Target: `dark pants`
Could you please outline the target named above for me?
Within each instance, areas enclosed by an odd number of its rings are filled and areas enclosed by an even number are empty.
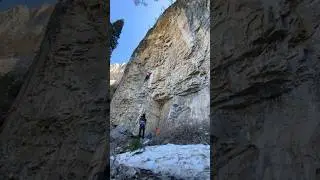
[[[144,81],[147,81],[149,79],[149,75],[146,76]]]
[[[145,127],[140,127],[139,130],[139,137],[145,138],[144,137],[145,131]],[[142,131],[142,135],[141,137],[141,133]]]

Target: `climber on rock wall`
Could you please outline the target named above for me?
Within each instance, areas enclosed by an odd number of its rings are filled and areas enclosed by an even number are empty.
[[[147,74],[144,81],[147,81],[150,77],[151,76],[151,72],[147,72]]]

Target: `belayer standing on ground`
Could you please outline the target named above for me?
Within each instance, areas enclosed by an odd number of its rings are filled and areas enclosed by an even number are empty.
[[[145,131],[146,121],[145,112],[140,118],[140,122],[139,133],[139,137],[145,138],[144,137]],[[141,135],[142,132],[142,137]]]
[[[147,72],[147,74],[144,81],[147,81],[150,77],[151,76],[151,72]]]

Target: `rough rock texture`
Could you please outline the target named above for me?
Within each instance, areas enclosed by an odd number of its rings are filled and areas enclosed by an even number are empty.
[[[36,53],[39,49],[48,20],[53,10],[54,6],[45,4],[40,7],[35,9],[30,9],[24,6],[18,6],[0,13],[0,69],[0,127],[7,112],[14,100],[21,86],[27,71]]]
[[[53,5],[47,5],[45,4],[40,7],[35,9],[29,9],[28,7],[20,5],[2,12],[0,12],[0,37],[1,41],[0,48],[0,73],[3,74],[12,71],[18,71],[21,73],[25,73],[32,61],[36,53],[39,49],[48,20],[50,17],[54,7]]]
[[[146,112],[147,124],[146,133],[153,133],[156,127],[160,127],[160,135],[170,135],[173,139],[176,128],[187,129],[191,127],[209,127],[209,18],[209,0],[193,1],[188,1],[178,0],[164,12],[155,25],[147,34],[136,49],[127,65],[123,76],[111,102],[111,116],[110,120],[113,125],[123,125],[129,128],[134,134],[138,133],[138,117],[142,112]],[[150,78],[146,83],[144,81],[147,71],[153,72]],[[202,134],[206,133],[201,129]],[[188,139],[186,135],[184,139]]]
[[[122,77],[123,73],[125,69],[126,65],[125,63],[121,64],[117,64],[117,63],[115,64],[111,64],[110,67],[110,85],[112,85],[117,86]]]
[[[109,93],[111,100],[117,88],[121,79],[126,66],[126,64],[124,63],[122,64],[111,64],[110,67],[110,79],[107,83],[111,84],[110,85],[110,93]]]
[[[211,33],[213,37],[211,47],[211,121],[213,149],[216,153],[213,159],[214,163],[213,168],[219,180],[254,179],[268,180],[266,179],[281,180],[287,179],[296,180],[315,180],[320,178],[320,118],[320,73],[319,69],[320,47],[320,17],[320,0],[217,0],[212,3],[211,11],[212,15],[211,28]]]
[[[174,176],[162,175],[161,174],[152,172],[153,171],[143,169],[126,166],[117,164],[118,165],[113,165],[113,166],[110,172],[110,180],[129,180],[127,179],[134,180],[183,180],[181,179],[175,178]]]
[[[0,133],[0,179],[6,179],[10,176],[16,179],[78,179],[92,179],[96,172],[103,171],[107,162],[106,143],[105,139],[107,102],[108,84],[104,83],[108,79],[106,70],[108,66],[106,62],[107,54],[106,20],[104,17],[106,13],[97,1],[65,0],[57,4],[48,23],[47,29],[38,54],[30,67],[29,72],[17,98],[6,119]]]

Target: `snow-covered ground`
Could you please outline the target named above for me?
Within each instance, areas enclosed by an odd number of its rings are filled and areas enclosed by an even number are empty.
[[[192,179],[196,177],[205,180],[210,178],[210,146],[201,144],[189,145],[182,145],[166,144],[168,145],[150,146],[146,146],[142,153],[134,154],[138,152],[143,150],[139,150],[116,155],[116,160],[120,164],[127,166],[150,170],[155,173],[159,173],[165,175],[170,175],[178,178],[187,179]],[[115,159],[111,156],[111,160]]]

